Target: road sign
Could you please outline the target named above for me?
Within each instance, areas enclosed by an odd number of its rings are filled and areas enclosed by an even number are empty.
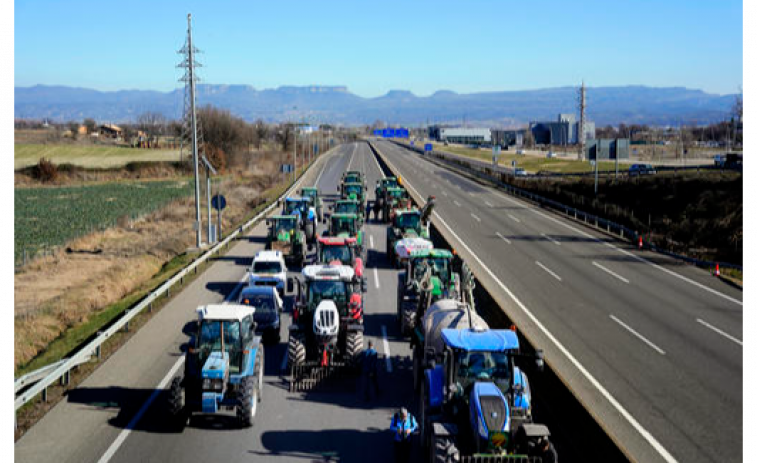
[[[212,197],[211,202],[212,207],[217,210],[222,210],[226,208],[226,204],[227,204],[226,200],[224,196],[219,194],[217,194]]]
[[[429,152],[433,150],[433,145],[431,144],[425,144],[424,147],[424,151]]]
[[[293,172],[293,165],[291,164],[283,164],[281,167],[281,172],[285,173],[289,173]]]
[[[496,166],[498,162],[498,159],[500,155],[501,149],[500,145],[494,145],[492,148],[492,162],[493,166]]]

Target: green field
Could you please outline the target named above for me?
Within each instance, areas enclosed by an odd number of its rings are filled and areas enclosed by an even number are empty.
[[[180,181],[166,181],[123,183],[113,183],[83,186],[43,188],[16,188],[14,194],[14,255],[16,262],[23,258],[24,249],[30,257],[40,248],[63,245],[70,240],[98,229],[113,226],[120,217],[136,217],[154,211],[172,200],[191,195],[193,191],[191,183],[187,180]]]
[[[146,149],[102,145],[50,144],[26,144],[16,143],[14,147],[14,169],[20,169],[37,163],[42,156],[57,164],[71,164],[83,167],[100,168],[120,167],[134,161],[179,161],[180,154],[178,150]]]

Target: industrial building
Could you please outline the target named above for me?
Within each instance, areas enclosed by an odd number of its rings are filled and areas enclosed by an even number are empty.
[[[523,145],[524,141],[525,129],[514,130],[491,129],[491,137],[492,145],[498,145],[504,148],[505,147],[514,146],[519,147]]]
[[[487,128],[458,128],[433,126],[429,128],[429,137],[439,141],[446,141],[450,143],[465,144],[473,144],[477,145],[487,143],[491,143],[491,130]]]
[[[573,114],[559,114],[557,121],[549,121],[531,122],[528,129],[532,132],[535,144],[550,145],[570,145],[580,143],[579,135],[580,125]],[[595,124],[592,122],[584,121],[584,132],[586,141],[591,140],[595,138]]]

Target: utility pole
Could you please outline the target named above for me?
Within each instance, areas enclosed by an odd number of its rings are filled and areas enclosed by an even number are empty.
[[[202,65],[195,62],[194,54],[199,51],[193,46],[192,39],[192,33],[191,14],[187,14],[187,21],[188,25],[187,34],[187,41],[185,46],[178,52],[186,57],[178,66],[186,69],[185,74],[180,80],[185,83],[184,117],[190,131],[194,171],[195,191],[195,202],[196,218],[194,226],[196,233],[196,247],[200,248],[202,244],[201,213],[200,202],[200,188],[199,165],[196,108],[196,79],[194,68]]]

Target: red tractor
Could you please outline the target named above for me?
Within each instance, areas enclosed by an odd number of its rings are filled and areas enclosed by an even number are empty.
[[[364,280],[364,260],[361,254],[355,237],[318,237],[317,242],[316,257],[315,259],[317,264],[341,265],[346,265],[352,267],[356,278],[362,281]]]

